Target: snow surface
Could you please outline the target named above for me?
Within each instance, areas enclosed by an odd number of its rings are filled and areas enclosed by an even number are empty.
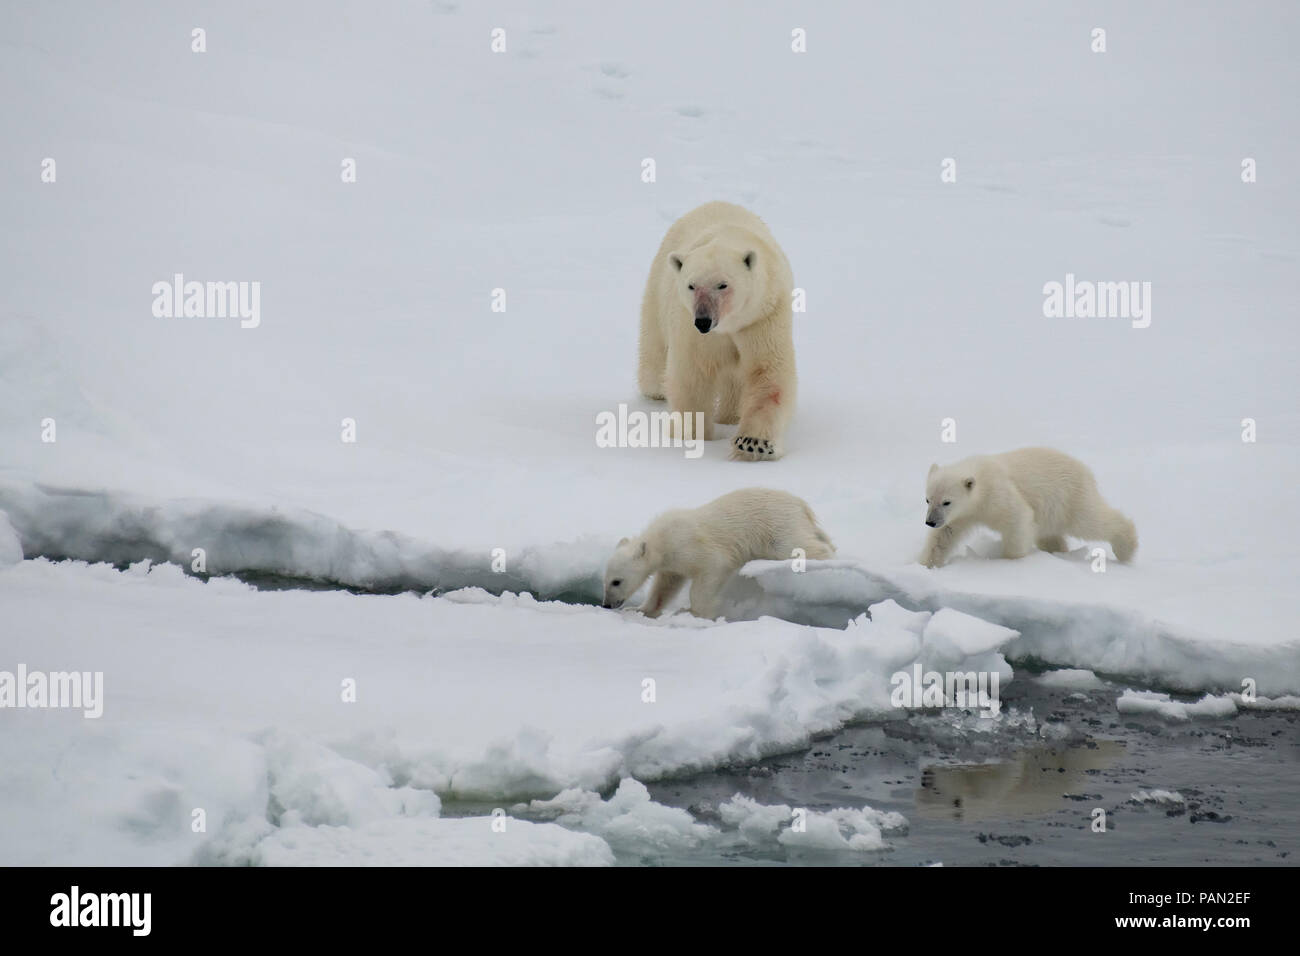
[[[379,821],[357,828],[320,826],[277,829],[257,846],[255,852],[244,862],[276,866],[415,866],[435,864],[442,866],[606,866],[615,863],[609,845],[596,836],[572,832],[555,825],[508,820],[504,830],[492,830],[491,818],[409,819],[398,818]]]
[[[636,827],[655,813],[672,833],[684,832],[685,811],[651,806],[638,782],[793,751],[857,718],[901,715],[891,702],[891,676],[919,662],[924,670],[996,671],[1005,684],[1013,675],[998,648],[1016,633],[949,611],[937,616],[882,603],[843,630],[802,626],[772,618],[715,625],[684,615],[650,622],[640,615],[470,590],[438,598],[258,590],[225,578],[202,583],[173,565],[138,564],[121,573],[109,566],[35,559],[0,571],[0,597],[10,629],[5,651],[32,671],[86,670],[103,672],[103,716],[87,721],[79,711],[16,709],[4,713],[11,730],[0,737],[4,805],[22,810],[0,815],[0,863],[330,862],[355,853],[364,862],[381,862],[386,847],[417,840],[391,862],[462,862],[469,832],[492,841],[492,828],[441,830],[437,823],[446,798],[505,801],[532,798],[587,817],[588,831],[620,847],[630,803]],[[515,843],[492,843],[487,859],[593,859],[591,849],[538,832]],[[865,817],[834,818],[853,832],[843,841],[854,851],[879,844]],[[833,847],[828,822],[815,818],[789,840]],[[203,809],[208,828],[197,834],[190,827],[194,809]],[[613,801],[602,805],[597,792],[621,783]],[[952,634],[983,635],[962,650]],[[344,699],[348,680],[356,690],[354,703]]]
[[[1298,9],[1285,1],[1187,11],[1179,4],[827,4],[805,9],[714,4],[338,4],[236,0],[216,6],[0,7],[0,222],[5,223],[0,316],[0,666],[105,671],[107,706],[99,722],[57,712],[0,712],[0,862],[610,861],[608,840],[520,822],[500,841],[486,823],[441,818],[437,794],[540,800],[772,752],[883,706],[888,668],[942,661],[1001,632],[906,614],[957,611],[1021,633],[974,656],[974,670],[1024,659],[1157,688],[1223,696],[1251,678],[1271,701],[1299,694],[1300,429],[1295,309],[1300,185],[1286,170],[1297,151]],[[670,221],[711,198],[741,202],[765,217],[788,255],[809,308],[795,320],[801,396],[783,461],[747,465],[725,461],[730,428],[695,461],[675,449],[598,449],[595,416],[641,401],[633,379],[639,300],[649,262]],[[642,618],[533,600],[593,601],[612,545],[662,511],[756,484],[789,490],[810,502],[842,557],[800,573],[756,563],[730,590],[726,625]],[[929,463],[1046,443],[1087,461],[1108,500],[1134,518],[1142,541],[1134,564],[1094,572],[1088,547],[1006,563],[986,534],[937,572],[917,566]],[[1152,324],[1042,317],[1042,285],[1065,277],[1153,282]],[[261,281],[261,321],[155,318],[150,287],[179,272],[196,281]],[[200,547],[213,574],[240,571],[450,597],[251,592],[233,581],[182,579]],[[150,571],[39,562],[39,556],[158,565]],[[640,704],[640,679],[658,675],[659,702]],[[357,704],[337,703],[340,680],[358,678]],[[508,53],[489,52],[491,28],[507,29]],[[808,53],[789,52],[793,27],[808,30]],[[190,832],[190,810],[207,809],[208,834]],[[1106,54],[1088,48],[1098,23],[1109,31]],[[189,51],[194,26],[207,29],[207,53]],[[1258,183],[1240,181],[1245,156],[1258,160]],[[357,159],[357,183],[339,181],[344,157]],[[957,159],[958,182],[939,181],[944,158]],[[837,819],[838,839],[874,838]],[[57,182],[40,182],[43,158],[57,160]],[[343,418],[356,420],[357,442],[339,440]],[[653,185],[639,179],[644,157],[658,163]],[[940,441],[945,418],[956,419],[958,442]],[[1242,442],[1242,419],[1257,421],[1258,441]]]

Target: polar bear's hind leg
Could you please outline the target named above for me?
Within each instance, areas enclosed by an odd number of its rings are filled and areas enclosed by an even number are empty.
[[[709,570],[692,578],[690,594],[690,611],[696,616],[711,620],[717,618],[720,612],[720,594],[734,572],[731,568]]]
[[[1099,499],[1080,522],[1076,535],[1083,539],[1106,541],[1111,545],[1117,559],[1121,562],[1126,563],[1131,560],[1138,546],[1138,539],[1135,526],[1131,520]]]
[[[1054,553],[1060,553],[1068,550],[1068,545],[1064,536],[1058,535],[1041,536],[1037,542],[1037,547],[1042,551]]]
[[[1005,525],[1001,528],[1003,555],[1004,559],[1016,559],[1026,556],[1034,547],[1037,537],[1032,510],[1027,505],[1016,510]]]

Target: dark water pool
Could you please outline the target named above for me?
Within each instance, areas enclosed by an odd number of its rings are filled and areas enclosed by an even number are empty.
[[[773,758],[750,767],[711,772],[647,785],[656,802],[689,809],[701,822],[717,823],[716,806],[738,792],[765,803],[820,810],[864,805],[902,813],[910,823],[906,833],[887,835],[888,851],[862,853],[784,849],[779,846],[708,848],[665,856],[622,855],[624,864],[845,865],[1172,865],[1285,866],[1300,863],[1300,713],[1245,712],[1229,719],[1172,724],[1157,718],[1120,715],[1114,706],[1120,687],[1082,692],[1047,688],[1033,679],[1017,679],[1003,694],[1004,705],[1035,719],[1017,727],[982,732],[975,722],[942,715],[910,717],[850,727],[799,754]],[[1132,793],[1169,790],[1184,797],[1183,803],[1132,802]],[[1105,810],[1106,832],[1093,832],[1095,809]]]

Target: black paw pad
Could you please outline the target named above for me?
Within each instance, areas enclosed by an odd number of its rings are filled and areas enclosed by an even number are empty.
[[[773,441],[766,439],[762,439],[746,436],[738,436],[732,441],[737,449],[751,455],[757,455],[775,457],[775,447]]]

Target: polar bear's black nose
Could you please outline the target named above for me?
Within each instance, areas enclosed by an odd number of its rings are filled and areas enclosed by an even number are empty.
[[[933,528],[937,526],[937,522],[933,520],[926,520],[925,524],[929,527]]]
[[[697,315],[695,319],[695,327],[702,333],[708,333],[711,329],[713,322],[712,318],[707,315]]]

